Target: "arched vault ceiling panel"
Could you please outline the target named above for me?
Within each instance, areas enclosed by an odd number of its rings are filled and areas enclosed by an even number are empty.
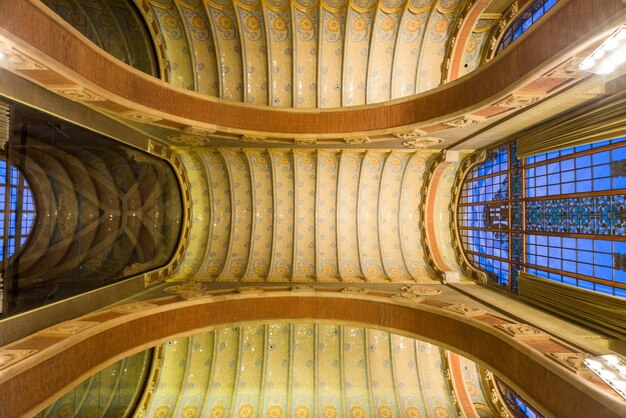
[[[480,416],[493,417],[491,404],[485,400],[480,371],[475,363],[432,344],[378,330],[329,323],[276,322],[233,326],[170,341],[156,350],[163,353],[158,375],[150,385],[155,389],[140,408],[149,416],[200,416],[339,417],[403,417],[450,417],[459,415],[478,416],[477,407],[481,410]],[[474,394],[470,404],[458,405],[458,390]],[[450,360],[463,365],[463,375],[451,375]],[[465,391],[469,385],[473,391]]]
[[[461,77],[477,69],[481,59],[481,54],[485,44],[489,36],[491,29],[498,23],[498,19],[479,19],[470,36],[464,48],[458,73],[458,77]]]
[[[442,75],[442,65],[445,53],[448,38],[454,26],[454,22],[465,0],[439,0],[436,10],[433,11],[428,23],[419,61],[416,88],[416,93],[426,91],[436,87],[441,83]]]
[[[293,76],[292,19],[288,0],[264,3],[263,11],[264,19],[266,23],[267,54],[269,77],[269,106],[291,107],[293,102],[292,84]]]
[[[268,80],[267,45],[264,25],[263,20],[263,11],[259,2],[252,4],[254,2],[246,2],[246,3],[235,1],[234,6],[237,17],[238,25],[240,29],[239,33],[241,45],[241,54],[243,65],[243,72],[244,76],[243,83],[244,102],[248,103],[267,104],[268,98]]]
[[[415,93],[419,58],[428,20],[434,8],[432,7],[434,0],[429,3],[420,4],[421,8],[415,10],[410,3],[408,8],[405,12],[400,23],[395,50],[393,74],[392,75],[392,98],[398,98],[407,96]]]
[[[389,100],[391,89],[391,77],[398,25],[404,9],[401,5],[392,9],[382,8],[378,9],[373,23],[373,27],[371,37],[371,45],[369,59],[367,86],[367,103],[375,103]],[[392,5],[400,4],[400,2],[396,2]]]
[[[156,43],[162,43],[165,47],[169,78],[167,81],[175,86],[191,90],[195,90],[196,87],[195,74],[192,64],[186,32],[178,10],[173,0],[146,0],[152,17],[158,25],[160,38]]]
[[[243,87],[242,64],[242,47],[237,24],[237,18],[233,7],[232,2],[210,2],[205,0],[205,4],[210,21],[218,58],[220,79],[221,86],[220,93],[220,97],[227,100],[240,101],[244,100]]]
[[[317,96],[318,26],[317,22],[319,13],[316,2],[306,1],[293,1],[291,9],[292,13],[293,37],[293,56],[294,80],[293,84],[294,94],[294,106],[306,108],[317,107]]]
[[[317,83],[318,87],[318,107],[341,107],[342,74],[343,40],[345,27],[346,9],[342,7],[340,8],[328,7],[323,3],[320,12],[319,46],[318,79]],[[338,7],[346,2],[337,2]]]
[[[342,150],[232,149],[205,149],[188,153],[183,160],[191,174],[191,188],[207,191],[191,205],[195,220],[189,246],[193,251],[184,258],[178,273],[203,281],[340,281],[409,282],[429,277],[419,226],[419,209],[425,170],[432,157],[418,152],[380,150],[367,152]]]
[[[189,44],[189,48],[195,74],[195,81],[196,91],[212,96],[219,96],[219,82],[217,61],[215,48],[208,18],[201,0],[187,0],[186,2],[180,1],[176,3],[186,29],[186,36]]]
[[[346,31],[344,43],[342,99],[342,106],[362,105],[366,103],[366,84],[367,70],[372,23],[375,13],[374,1],[362,8],[350,7],[347,14]],[[357,4],[357,1],[350,4]]]
[[[159,33],[156,42],[164,45],[170,83],[174,85],[229,100],[276,107],[329,108],[377,103],[407,96],[437,87],[442,81],[442,66],[451,33],[467,0],[227,0],[134,0],[141,4],[147,3],[149,9],[146,18],[156,20]],[[470,45],[477,44],[476,52],[465,57],[468,72],[479,63],[481,46],[488,35],[477,30],[472,35]],[[92,28],[93,36],[101,36],[97,30]]]

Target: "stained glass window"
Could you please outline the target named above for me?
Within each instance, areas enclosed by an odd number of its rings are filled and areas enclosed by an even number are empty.
[[[536,0],[516,19],[509,26],[501,40],[496,51],[496,55],[507,47],[527,30],[535,23],[549,10],[556,4],[558,0]]]
[[[487,272],[491,283],[516,291],[517,272],[522,269],[532,274],[590,290],[626,298],[626,137],[529,157],[522,161],[515,157],[515,142],[489,149],[486,161],[471,169],[464,181],[458,207],[459,234],[468,259],[474,266]]]
[[[0,192],[0,259],[9,258],[24,245],[32,229],[36,214],[34,199],[32,192],[28,183],[22,174],[15,166],[8,164],[5,159],[0,159],[0,187],[2,188]]]

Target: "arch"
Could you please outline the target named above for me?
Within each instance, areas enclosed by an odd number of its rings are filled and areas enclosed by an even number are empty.
[[[579,416],[614,417],[623,412],[623,403],[597,386],[547,359],[539,350],[533,349],[529,339],[513,338],[487,322],[498,322],[493,315],[485,314],[489,319],[483,321],[436,307],[437,302],[419,303],[381,297],[384,293],[379,291],[377,296],[353,296],[328,292],[283,292],[279,291],[233,295],[211,296],[201,292],[199,298],[181,302],[175,298],[160,298],[136,303],[120,313],[123,307],[93,314],[54,327],[4,348],[25,351],[37,344],[42,351],[22,354],[25,358],[4,370],[0,377],[0,400],[5,416],[10,417],[36,413],[71,387],[97,370],[125,357],[178,336],[185,336],[216,326],[254,321],[291,319],[330,320],[369,325],[434,342],[445,348],[450,348],[492,370],[517,392],[550,416]],[[551,338],[552,349],[564,349],[568,346]],[[539,341],[545,341],[546,334],[539,333]]]

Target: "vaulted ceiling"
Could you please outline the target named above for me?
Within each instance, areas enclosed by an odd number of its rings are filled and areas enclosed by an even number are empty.
[[[327,108],[371,104],[404,97],[432,89],[446,80],[465,74],[478,66],[489,33],[511,0],[182,0],[134,0],[149,26],[161,63],[161,76],[173,85],[227,100],[278,107]],[[122,7],[124,1],[116,0],[111,6],[102,0],[44,0],[48,5],[94,42],[117,57],[147,73],[156,74],[150,56],[138,56],[133,50],[147,38],[136,25],[134,15]],[[113,25],[111,17],[116,18],[122,25]],[[456,59],[452,59],[453,50],[458,50]],[[452,72],[448,67],[454,61]]]

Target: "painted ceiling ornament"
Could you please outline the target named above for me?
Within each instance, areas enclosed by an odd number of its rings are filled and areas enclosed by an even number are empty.
[[[282,408],[277,405],[273,405],[268,408],[267,413],[268,418],[281,418],[282,416]]]
[[[486,311],[482,309],[469,306],[462,304],[449,305],[443,308],[445,309],[469,317],[480,316],[486,314]]]
[[[291,287],[291,291],[296,292],[314,292],[315,290],[316,289],[312,286],[308,285],[296,285]]]
[[[99,322],[89,321],[71,320],[73,321],[66,321],[61,323],[45,329],[36,333],[36,335],[46,337],[65,338],[70,337],[79,333],[87,329],[99,324]]]
[[[148,302],[138,301],[117,306],[111,309],[112,311],[117,313],[128,314],[145,310],[157,307],[157,305]]]
[[[426,296],[441,295],[442,291],[434,287],[421,285],[410,285],[408,286],[404,286],[400,289],[402,292],[406,292],[420,296]]]
[[[164,289],[164,292],[177,295],[185,300],[190,300],[204,298],[210,298],[211,295],[205,288],[201,283],[195,282],[188,282],[182,284],[168,287]]]
[[[217,405],[212,408],[210,413],[210,417],[213,418],[223,418],[226,416],[226,412],[225,408],[221,405]]]
[[[54,88],[50,90],[65,97],[73,101],[82,102],[93,102],[106,101],[106,99],[83,87],[79,86],[68,86],[70,87]]]
[[[424,131],[416,128],[402,133],[394,133],[393,135],[397,138],[406,140],[415,138],[419,137],[423,137],[427,135],[427,132]]]
[[[420,149],[427,148],[443,143],[444,140],[442,138],[434,137],[421,137],[403,141],[402,144],[405,148]]]
[[[359,287],[346,287],[341,290],[341,293],[346,294],[359,294],[364,295],[368,293],[369,291],[368,289]]]
[[[310,412],[308,407],[304,406],[298,406],[295,410],[295,414],[293,415],[297,418],[310,418]]]
[[[329,406],[325,406],[323,410],[323,418],[336,418],[337,416],[337,412],[336,408],[332,405],[327,405]]]
[[[152,123],[157,122],[162,120],[162,118],[142,112],[134,110],[129,110],[118,113],[119,116],[126,119],[136,122],[143,123]]]
[[[296,145],[316,145],[317,143],[317,139],[315,138],[294,138],[294,141]]]
[[[240,138],[243,142],[256,143],[261,143],[266,141],[267,137],[261,136],[248,135],[244,135]]]
[[[262,287],[254,286],[244,286],[242,287],[238,287],[237,289],[240,294],[257,293],[261,293],[265,291]]]
[[[510,336],[516,339],[525,340],[546,340],[550,339],[550,336],[544,332],[538,329],[527,324],[517,323],[512,323],[510,324],[496,324],[495,328],[500,330],[504,332]]]
[[[371,142],[370,138],[365,136],[360,136],[362,137],[350,137],[344,138],[344,142],[348,144],[353,145],[367,144]]]
[[[590,354],[581,352],[571,353],[561,353],[549,352],[544,354],[545,355],[571,371],[579,375],[586,376],[590,376],[594,373],[588,368],[584,362],[585,359],[592,357]]]
[[[461,128],[485,122],[486,117],[482,116],[472,115],[468,115],[462,116],[443,123],[445,125],[455,128]]]
[[[424,416],[423,415],[420,410],[420,409],[414,406],[410,406],[405,410],[405,414],[407,417],[408,418],[421,418]]]
[[[350,418],[364,418],[366,417],[366,413],[364,409],[360,406],[353,406],[350,410]]]
[[[584,59],[576,57],[571,57],[571,58],[562,63],[544,75],[544,77],[549,78],[562,78],[573,79],[580,78],[584,76],[589,74],[589,73],[579,69],[579,66]]]
[[[183,129],[183,132],[189,135],[204,137],[209,136],[215,133],[217,129],[211,129],[192,126],[188,126]]]
[[[240,407],[239,412],[239,417],[242,418],[248,418],[252,417],[254,413],[254,409],[252,405],[248,404],[245,404]]]
[[[210,141],[209,139],[198,136],[186,134],[181,134],[177,135],[171,135],[167,137],[168,140],[177,144],[189,146],[200,146],[204,145]]]
[[[502,100],[494,104],[494,106],[499,107],[507,107],[520,109],[531,105],[539,101],[544,96],[540,95],[533,95],[513,93],[508,96]]]
[[[4,369],[16,363],[38,351],[36,350],[12,350],[0,350],[0,370]]]
[[[402,291],[391,296],[392,299],[396,300],[411,301],[409,302],[419,303],[423,301],[424,297],[417,295],[416,294]]]
[[[386,405],[381,405],[383,406],[379,406],[378,411],[378,416],[381,418],[391,418],[393,417],[393,413],[392,408]]]

